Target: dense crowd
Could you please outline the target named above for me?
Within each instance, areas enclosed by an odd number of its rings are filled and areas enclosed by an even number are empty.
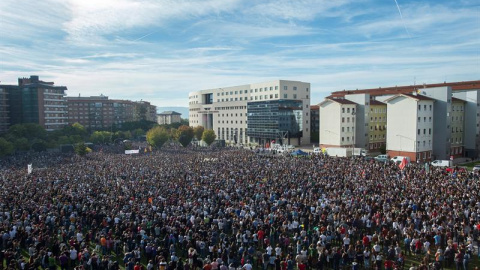
[[[458,169],[452,173],[440,168],[427,169],[421,164],[411,164],[401,171],[397,165],[380,163],[359,158],[334,158],[317,155],[306,158],[280,157],[266,157],[244,149],[193,150],[168,147],[162,150],[134,155],[113,154],[106,150],[95,151],[84,157],[68,154],[50,153],[11,157],[1,161],[0,176],[0,229],[1,233],[0,260],[10,269],[121,269],[204,269],[208,270],[245,269],[303,270],[308,269],[390,269],[408,267],[417,270],[451,268],[469,270],[472,261],[477,260],[480,224],[480,175]],[[33,173],[27,174],[27,163],[33,163]],[[418,264],[405,264],[406,258],[414,258]]]

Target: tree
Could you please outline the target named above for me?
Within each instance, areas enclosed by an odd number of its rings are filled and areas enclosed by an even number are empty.
[[[34,151],[38,152],[42,152],[47,150],[47,142],[43,140],[39,139],[33,143],[31,147]]]
[[[14,138],[12,141],[14,146],[16,150],[24,151],[28,151],[30,148],[30,144],[28,139],[24,137],[20,137],[18,138]]]
[[[5,139],[0,137],[0,157],[7,156],[5,155],[9,155],[14,152],[14,147],[12,143],[11,143]]]
[[[204,127],[202,126],[197,126],[193,128],[194,132],[194,135],[197,140],[202,140],[203,135],[204,131]]]
[[[75,153],[79,155],[79,156],[83,156],[92,151],[91,150],[91,149],[86,146],[85,143],[82,142],[75,145],[74,148]]]
[[[190,127],[185,125],[183,125],[179,127],[177,131],[177,137],[180,144],[185,147],[189,145],[192,140],[194,136],[194,132],[193,128]]]
[[[163,127],[158,126],[149,130],[146,135],[146,139],[148,143],[152,146],[156,148],[161,148],[165,142],[169,140],[169,134],[167,130]]]
[[[110,142],[112,137],[112,133],[107,131],[94,131],[90,137],[90,141],[93,143],[105,143]]]
[[[214,142],[216,138],[216,136],[213,130],[209,129],[203,132],[202,139],[207,145],[211,145]]]

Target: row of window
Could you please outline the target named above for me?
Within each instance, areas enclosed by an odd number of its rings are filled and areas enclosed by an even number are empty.
[[[432,130],[430,127],[428,130],[428,135],[431,135],[432,134]],[[421,129],[417,129],[417,135],[421,135]],[[426,135],[426,129],[423,129],[423,135]]]
[[[250,96],[250,99],[247,98],[249,97],[245,97],[225,98],[217,99],[217,102],[222,102],[237,101],[241,101],[246,100],[244,101],[253,100],[266,100],[276,98],[274,99],[278,98],[278,94],[272,94],[268,95],[264,95],[254,96]],[[289,97],[290,96],[286,93],[282,95],[284,99],[288,99]],[[297,99],[298,98],[297,94],[293,94],[292,97],[293,99]],[[307,99],[310,97],[307,94],[305,98]]]
[[[383,108],[371,108],[370,111],[372,113],[386,113],[387,108],[385,107]]]
[[[370,135],[370,140],[377,139],[385,139],[385,134],[382,134],[382,137],[381,135],[377,135],[379,136],[377,137],[376,133],[375,135]]]
[[[372,122],[386,122],[387,120],[386,116],[382,117],[371,117],[370,120]]]
[[[348,135],[347,137],[342,137],[341,140],[343,142],[347,141],[348,143],[350,141],[350,137]],[[354,142],[354,136],[351,137],[352,138],[352,142]],[[346,138],[346,141],[345,139]]]
[[[418,111],[422,111],[422,105],[418,105]],[[427,105],[423,105],[423,110],[426,111],[427,111]],[[429,106],[429,111],[432,111],[433,105],[429,105],[428,108]]]
[[[377,125],[379,126],[375,125],[375,126],[370,125],[370,131],[377,130],[383,131],[381,130],[386,130],[386,125],[380,126],[382,125]]]
[[[349,113],[355,113],[355,108],[346,108],[342,107],[342,113],[346,113],[344,112]]]
[[[346,120],[347,123],[350,123],[350,117],[347,117]],[[352,123],[356,122],[355,121],[355,119],[353,116],[351,119]],[[345,123],[345,117],[342,117],[342,123]]]

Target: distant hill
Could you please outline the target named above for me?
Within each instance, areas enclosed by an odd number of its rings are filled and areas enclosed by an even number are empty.
[[[161,113],[165,111],[174,111],[179,113],[182,114],[181,117],[183,119],[188,119],[189,117],[189,108],[187,107],[157,107],[157,113]]]

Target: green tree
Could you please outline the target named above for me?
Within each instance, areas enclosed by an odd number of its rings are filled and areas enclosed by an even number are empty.
[[[4,138],[0,137],[0,157],[7,156],[5,155],[10,155],[14,150],[14,145],[10,142],[8,141]]]
[[[42,152],[47,150],[47,142],[43,140],[39,139],[33,143],[31,148],[35,151],[38,152]]]
[[[132,132],[132,135],[133,139],[136,139],[141,136],[145,135],[145,131],[143,129],[139,128],[136,128],[138,129],[134,129]]]
[[[20,137],[18,138],[14,138],[14,139],[10,141],[12,141],[14,146],[16,150],[24,151],[28,151],[30,148],[30,144],[28,139],[24,137]]]
[[[194,132],[194,135],[197,140],[202,140],[203,135],[204,131],[204,127],[202,126],[197,126],[193,128]]]
[[[177,140],[185,147],[189,145],[192,140],[194,136],[194,132],[193,128],[185,125],[183,125],[179,127],[177,131]]]
[[[75,123],[71,125],[73,134],[71,135],[75,135],[86,136],[87,134],[87,132],[84,126],[77,122],[75,122]]]
[[[79,155],[79,156],[83,156],[85,155],[89,152],[89,148],[85,145],[85,143],[81,142],[83,143],[79,143],[74,146],[74,149],[75,153]]]
[[[93,143],[107,143],[111,141],[112,137],[112,133],[107,131],[94,131],[90,137],[90,141]]]
[[[156,148],[161,148],[166,141],[168,141],[169,137],[169,133],[164,127],[156,126],[148,131],[146,135],[147,142],[151,145]]]
[[[214,142],[216,138],[216,136],[213,130],[209,129],[203,132],[202,139],[207,145],[211,145]]]

